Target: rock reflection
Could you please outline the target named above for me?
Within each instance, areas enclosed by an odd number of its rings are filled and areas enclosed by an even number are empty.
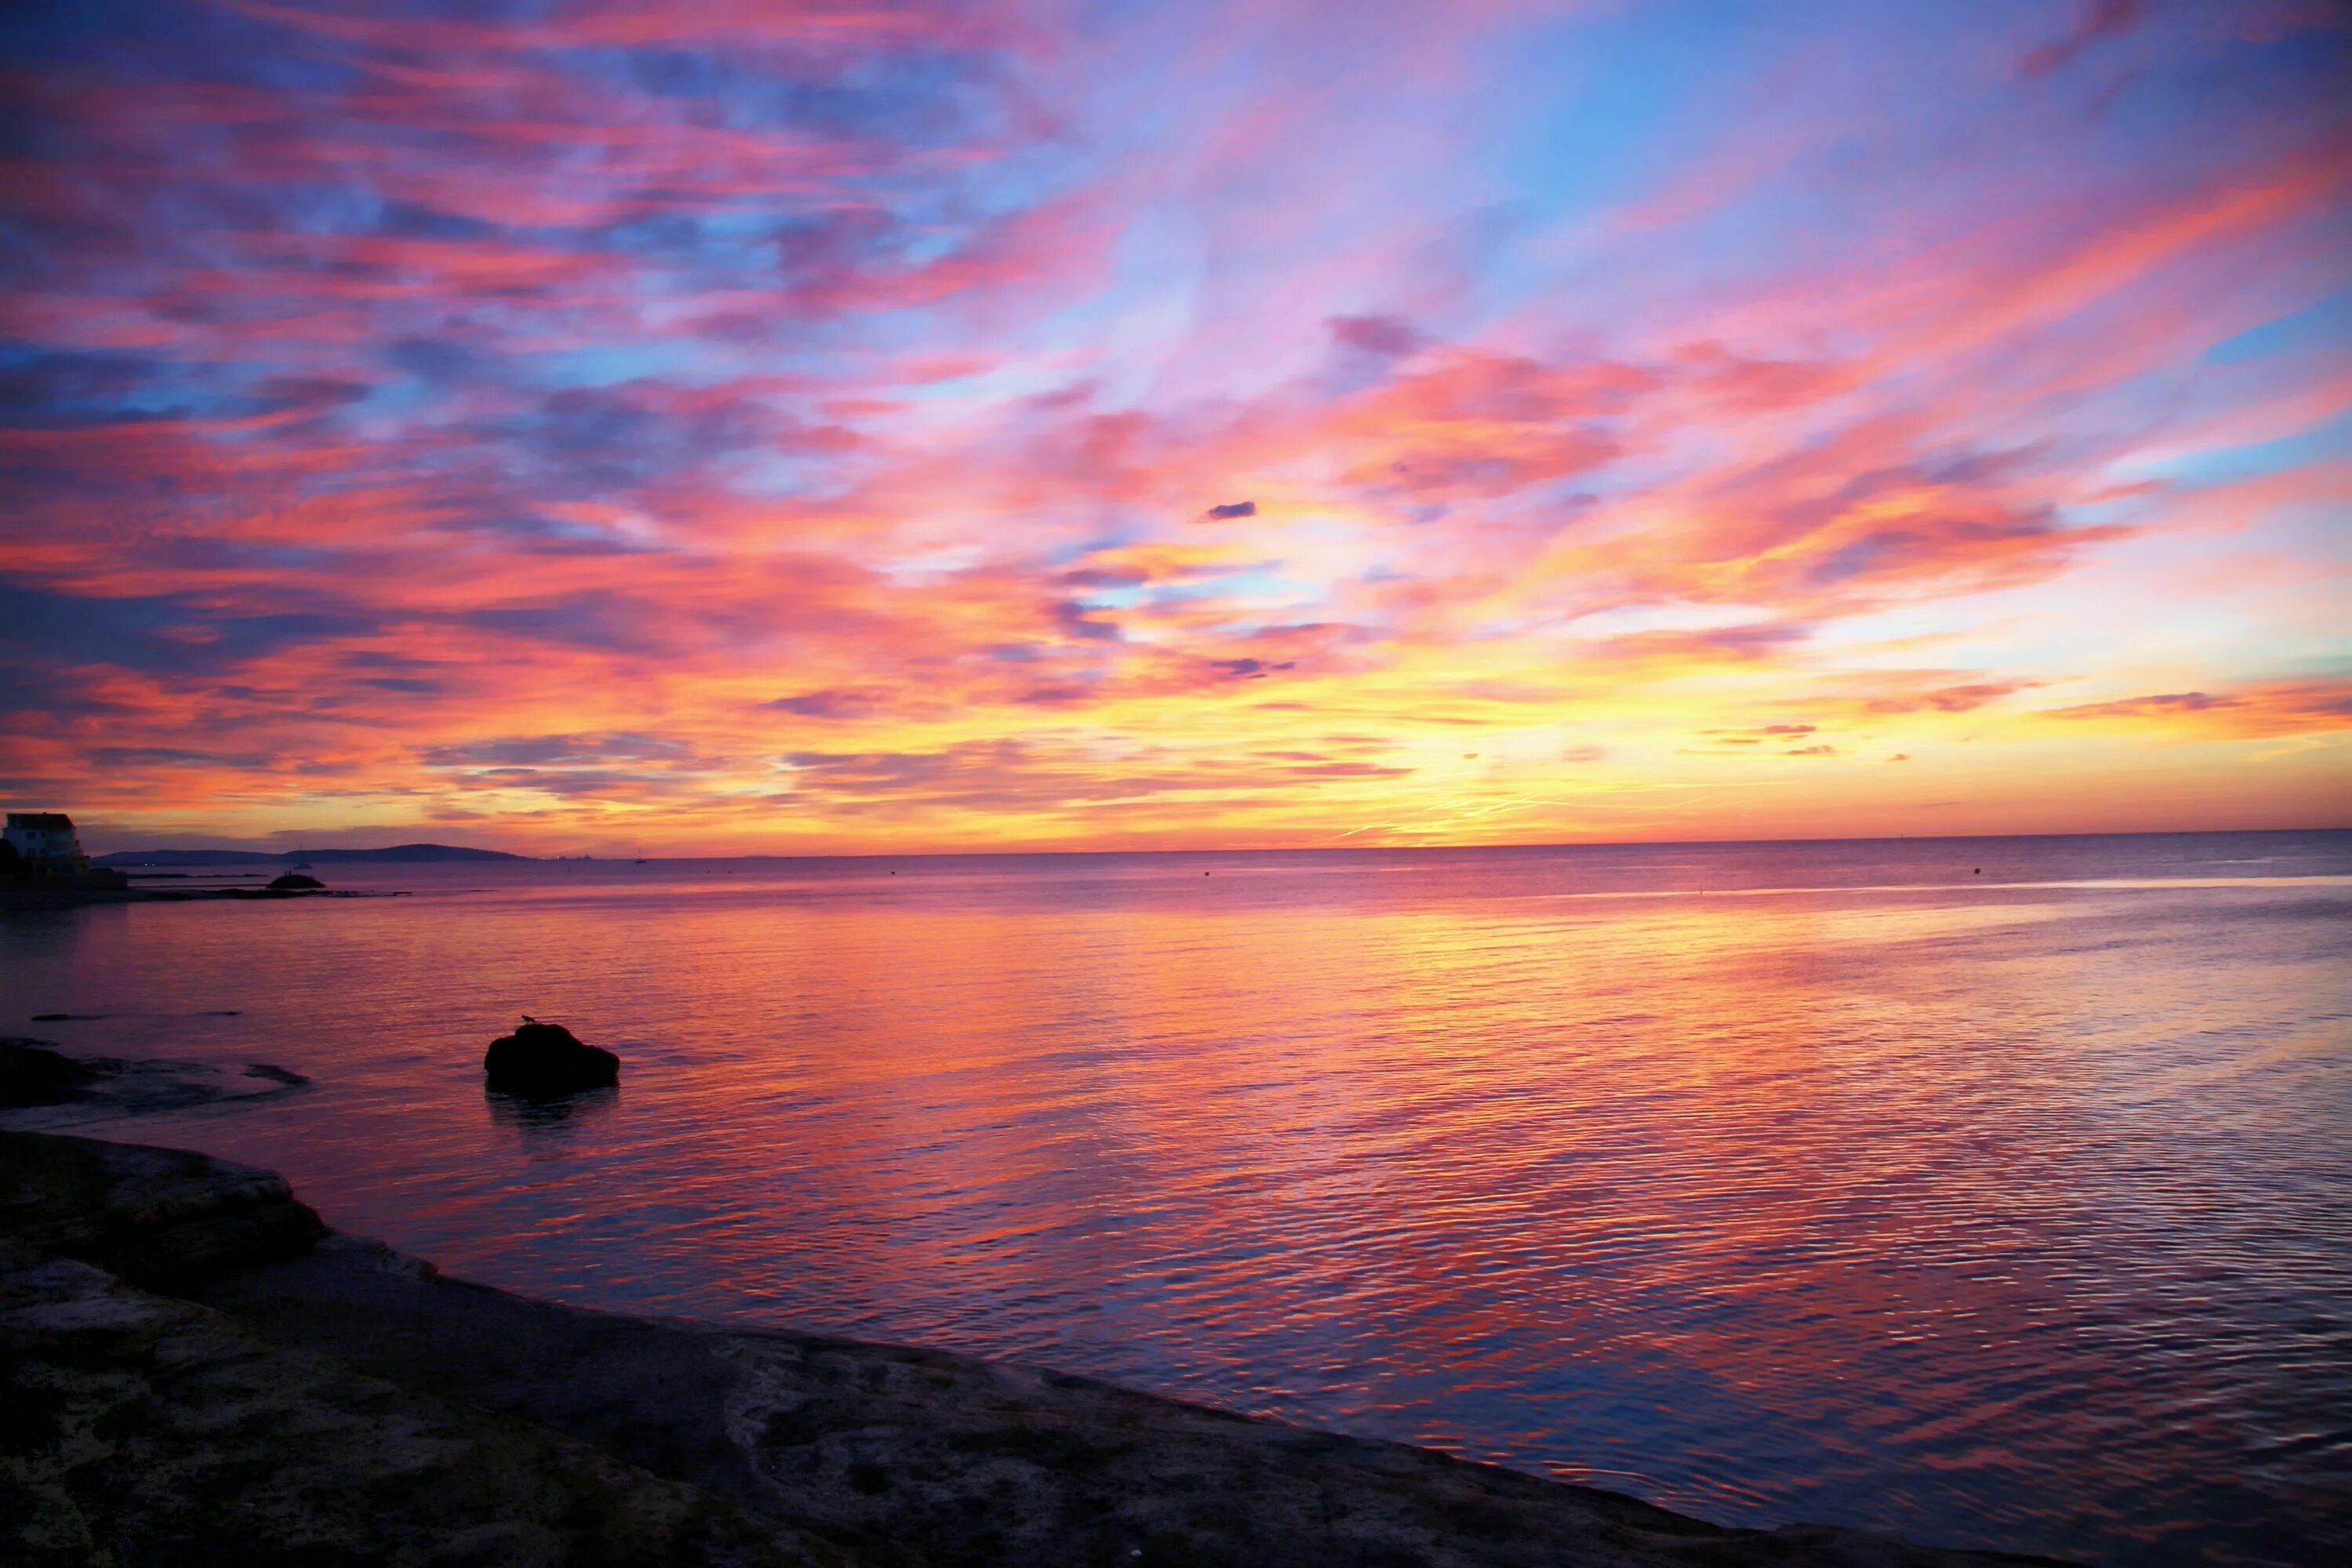
[[[583,1129],[607,1118],[617,1105],[620,1091],[615,1088],[601,1088],[552,1096],[524,1096],[486,1088],[484,1097],[492,1121],[529,1145],[569,1141]]]

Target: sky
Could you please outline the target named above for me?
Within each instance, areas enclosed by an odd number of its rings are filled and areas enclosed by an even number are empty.
[[[92,847],[449,840],[546,854],[1305,847],[2352,826],[2352,37],[2342,6],[2303,0],[1631,0],[1254,2],[61,0],[7,8],[0,52],[0,799],[76,815]]]

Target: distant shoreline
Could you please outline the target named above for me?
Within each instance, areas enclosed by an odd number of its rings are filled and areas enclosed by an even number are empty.
[[[301,862],[391,864],[467,862],[534,862],[538,858],[467,847],[417,843],[367,849],[301,849],[273,852],[246,850],[163,849],[118,851],[94,858],[93,864],[112,868],[205,865],[294,865]]]
[[[411,897],[404,889],[280,889],[260,887],[173,889],[85,887],[0,883],[0,910],[48,910],[105,905],[205,902],[281,902],[299,900],[355,900]]]

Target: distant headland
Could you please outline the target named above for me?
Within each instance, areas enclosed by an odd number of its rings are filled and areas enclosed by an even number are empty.
[[[271,852],[222,849],[150,849],[120,851],[95,858],[94,864],[106,867],[171,866],[310,862],[315,863],[394,863],[525,861],[535,858],[495,850],[428,843],[413,843],[375,848],[312,848]]]
[[[0,902],[11,908],[58,908],[88,904],[232,899],[343,898],[393,895],[332,891],[307,873],[315,863],[402,863],[523,861],[531,858],[495,850],[426,843],[412,843],[375,848],[326,848],[278,851],[192,848],[125,850],[94,858],[84,853],[73,818],[59,811],[7,812],[5,833],[0,835]],[[212,887],[170,891],[133,886],[133,868],[226,865],[289,865],[292,868],[260,889]],[[148,870],[146,877],[202,880],[173,870]]]

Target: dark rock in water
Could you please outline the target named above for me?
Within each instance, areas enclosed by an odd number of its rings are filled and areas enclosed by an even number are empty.
[[[98,1068],[46,1047],[46,1043],[24,1038],[0,1038],[0,1106],[15,1107],[58,1104],[79,1098],[100,1076]]]
[[[307,1076],[273,1064],[257,1062],[247,1063],[244,1077],[262,1079],[289,1088],[308,1087],[311,1081]]]
[[[554,1095],[617,1085],[620,1062],[613,1052],[583,1044],[564,1026],[527,1019],[513,1033],[494,1040],[483,1061],[489,1087],[520,1095]]]
[[[324,883],[313,877],[298,872],[289,871],[270,880],[266,886],[266,890],[282,892],[323,890]]]

